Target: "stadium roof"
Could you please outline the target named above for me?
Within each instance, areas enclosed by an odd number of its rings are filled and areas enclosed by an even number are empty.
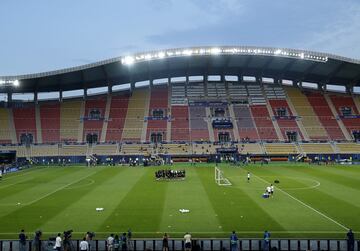
[[[81,66],[41,73],[13,76],[6,76],[0,77],[0,92],[15,92],[13,84],[21,83],[16,88],[16,92],[45,92],[62,90],[62,91],[138,82],[147,80],[174,77],[209,75],[231,75],[264,77],[327,84],[353,86],[360,86],[360,60],[352,59],[330,54],[302,50],[279,48],[244,46],[225,46],[221,47],[200,47],[172,49],[142,53],[115,58]]]

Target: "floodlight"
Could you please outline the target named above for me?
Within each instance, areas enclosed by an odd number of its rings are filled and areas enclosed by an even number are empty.
[[[282,50],[281,49],[277,49],[274,53],[276,55],[278,55],[282,53]]]
[[[183,49],[182,54],[188,56],[192,55],[193,52],[190,50],[184,50]]]
[[[19,80],[14,80],[13,84],[16,88],[17,87],[20,85]]]
[[[130,65],[134,63],[135,61],[135,59],[134,58],[130,56],[126,56],[123,60],[123,63],[127,65]]]
[[[211,48],[210,51],[211,54],[216,55],[221,53],[221,49],[219,48]]]
[[[165,53],[163,52],[159,52],[158,55],[159,58],[164,58],[165,57]]]

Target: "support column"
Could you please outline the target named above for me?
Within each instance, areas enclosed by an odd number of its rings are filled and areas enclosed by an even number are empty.
[[[34,103],[37,104],[38,104],[38,93],[36,90],[34,93]]]
[[[222,73],[220,81],[223,83],[225,83],[225,75],[223,74]]]
[[[351,85],[347,85],[345,86],[346,90],[346,93],[352,95],[353,94],[353,90]]]
[[[84,94],[83,99],[86,100],[87,98],[87,88],[84,88]]]
[[[130,92],[132,93],[134,91],[135,87],[135,83],[133,82],[131,82],[130,85]]]
[[[242,75],[238,75],[238,82],[239,84],[243,83],[243,76]]]
[[[12,102],[12,92],[11,91],[7,93],[7,100],[8,104],[11,104]]]
[[[108,86],[108,95],[111,95],[112,93],[112,89],[113,85],[109,83]]]
[[[59,92],[59,101],[62,102],[63,100],[63,93],[61,89]]]

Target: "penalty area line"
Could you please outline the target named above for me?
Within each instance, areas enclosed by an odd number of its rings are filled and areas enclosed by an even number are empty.
[[[349,228],[335,220],[321,212],[314,208],[302,201],[298,199],[282,189],[276,186],[275,186],[279,191],[283,192],[283,193],[299,203],[315,212],[332,222],[339,226],[345,230],[348,230]],[[265,183],[269,183],[269,182],[262,178],[254,174],[252,175],[261,180]]]

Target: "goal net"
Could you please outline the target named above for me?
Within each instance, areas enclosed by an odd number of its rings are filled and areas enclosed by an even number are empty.
[[[215,167],[215,182],[220,186],[227,186],[232,185],[230,181],[226,178],[224,177],[223,170],[222,172],[219,168]]]

